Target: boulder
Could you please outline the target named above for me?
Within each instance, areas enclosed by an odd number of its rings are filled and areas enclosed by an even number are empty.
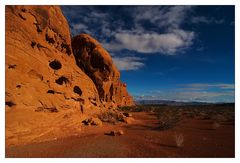
[[[127,117],[132,117],[132,115],[133,114],[129,113],[126,112],[122,114]]]
[[[117,135],[123,135],[124,134],[123,130],[119,130],[117,133],[119,134]]]
[[[91,121],[91,125],[102,126],[102,121],[98,118],[92,118]]]
[[[124,120],[124,122],[128,124],[132,124],[135,120],[134,118],[130,117],[125,117]]]
[[[102,126],[102,121],[98,118],[90,118],[83,120],[82,123],[89,126],[89,125]]]
[[[115,130],[105,133],[105,135],[114,136],[120,136],[124,134],[123,130],[113,131]]]

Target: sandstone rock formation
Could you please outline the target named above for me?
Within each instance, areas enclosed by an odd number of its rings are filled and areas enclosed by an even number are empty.
[[[75,36],[72,40],[72,47],[73,51],[76,61],[77,65],[92,79],[96,86],[98,91],[99,97],[104,106],[109,106],[113,107],[120,106],[133,105],[133,101],[131,97],[128,93],[126,88],[126,84],[122,83],[120,80],[120,73],[117,69],[112,60],[111,57],[105,49],[94,39],[88,35],[84,34],[79,34],[81,35]]]
[[[8,6],[6,9],[6,89],[6,102],[14,104],[16,108],[30,107],[34,109],[41,108],[46,109],[55,107],[57,110],[79,108],[81,104],[87,107],[96,107],[90,100],[94,99],[98,104],[98,95],[97,90],[92,80],[75,65],[75,61],[71,49],[71,39],[68,24],[59,7],[47,6]]]
[[[86,35],[80,35],[73,39],[73,47],[71,44],[71,38],[68,23],[58,6],[6,6],[6,65],[5,63],[6,77],[6,140],[12,139],[15,142],[19,141],[23,130],[27,133],[27,131],[42,133],[49,129],[51,125],[55,125],[61,128],[61,125],[66,127],[66,122],[70,126],[74,126],[74,124],[81,124],[81,118],[84,119],[83,114],[93,114],[101,110],[119,106],[129,105],[133,105],[132,97],[128,95],[125,85],[119,79],[120,73],[112,63],[110,55],[103,49],[97,41]],[[43,125],[47,127],[43,130],[39,130]],[[57,134],[59,130],[50,131]],[[71,119],[74,116],[76,120]],[[72,46],[74,50],[73,54]]]

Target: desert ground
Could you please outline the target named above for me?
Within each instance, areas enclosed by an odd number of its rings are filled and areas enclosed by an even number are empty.
[[[24,144],[25,145],[10,145],[6,146],[6,157],[14,158],[29,157],[37,158],[35,157],[79,158],[94,157],[101,158],[118,157],[122,158],[129,157],[193,157],[235,157],[235,145],[235,131],[234,104],[223,104],[221,105],[185,106],[175,106],[155,105],[128,107],[118,109],[118,111],[124,113],[128,119],[124,122],[118,120],[111,112],[98,116],[103,122],[102,126],[94,125],[81,125],[81,132],[76,135],[47,141]]]
[[[180,27],[186,18],[191,19],[187,13],[189,7],[178,6],[155,8],[160,11],[152,14],[158,17],[163,13],[171,20],[177,20],[182,23],[166,23],[167,27],[160,25],[158,21],[166,22],[165,17],[152,24],[157,24],[154,28],[147,25],[140,26],[140,22],[136,23],[137,17],[130,14],[136,9],[146,14],[154,8],[150,7],[139,10],[137,6],[128,8],[118,6],[126,16],[120,17],[121,11],[111,7],[112,12],[107,8],[101,8],[109,12],[109,27],[101,26],[105,21],[101,13],[90,15],[99,10],[90,6],[86,13],[79,14],[80,8],[76,10],[68,9],[63,6],[52,6],[6,5],[5,10],[6,26],[5,33],[6,38],[5,71],[5,150],[7,158],[30,157],[48,157],[74,157],[78,158],[93,157],[186,157],[234,157],[235,149],[235,112],[234,104],[196,104],[196,102],[176,105],[173,100],[161,105],[137,105],[142,96],[132,96],[128,90],[129,86],[133,90],[153,92],[167,88],[163,97],[154,97],[161,101],[167,97],[179,101],[200,100],[188,96],[196,93],[208,101],[217,101],[221,99],[234,102],[234,49],[232,52],[232,56],[225,56],[234,46],[233,40],[234,26],[228,29],[222,28],[223,33],[215,29],[221,26],[217,23],[206,31],[199,31],[205,34],[207,39],[205,44],[214,49],[198,52],[204,57],[196,63],[198,57],[192,55],[194,51],[189,51],[189,55],[180,55],[184,58],[178,58],[177,54],[181,54],[189,49],[199,49],[198,42],[194,43],[194,34],[199,32],[191,30],[196,27],[202,29],[199,25],[193,23],[192,29],[178,28],[173,30],[172,25]],[[87,31],[80,29],[73,33],[72,24],[75,19],[79,20],[80,25],[88,19],[103,23],[88,23],[86,27]],[[220,13],[230,13],[228,25],[234,23],[234,6]],[[116,18],[126,23],[126,29],[111,20],[115,20],[113,13],[115,13]],[[170,79],[177,85],[170,89],[168,78],[171,74],[174,78]],[[68,11],[78,14],[71,19],[66,16]],[[163,71],[167,78],[162,84],[163,79],[159,73]],[[218,64],[210,65],[209,59],[214,61],[220,59]],[[224,39],[211,40],[220,34]],[[180,11],[187,16],[179,20]],[[129,76],[124,77],[125,71],[131,70]],[[149,58],[142,56],[146,53],[153,54]],[[123,68],[116,63],[118,59],[122,65],[127,65]],[[167,58],[165,54],[177,56]],[[227,45],[220,50],[219,45]],[[200,92],[188,92],[188,90],[196,90]],[[131,20],[124,19],[128,17],[135,18]],[[143,71],[134,71],[139,69],[143,67]],[[186,96],[186,97],[178,99],[181,95]],[[207,6],[206,11],[212,11]],[[198,81],[198,83],[189,83],[192,81]],[[150,89],[147,85],[155,86]],[[170,95],[166,92],[169,87]],[[175,88],[179,94],[175,95]],[[211,83],[216,80],[220,83]],[[171,69],[175,69],[173,75]]]

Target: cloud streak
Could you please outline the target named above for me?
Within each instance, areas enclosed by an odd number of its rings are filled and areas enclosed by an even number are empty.
[[[211,23],[218,24],[223,24],[225,22],[224,19],[219,19],[219,20],[212,17],[208,18],[204,16],[196,16],[191,18],[191,23],[200,24],[200,23],[209,24],[213,24]]]
[[[191,91],[173,92],[164,92],[156,91],[156,92],[149,95],[148,94],[139,96],[134,96],[134,99],[137,100],[170,100],[188,102],[194,101],[203,102],[223,102],[221,101],[228,102],[234,102],[234,91],[215,92],[211,91],[205,92],[207,91],[198,92],[200,91]]]
[[[123,70],[127,71],[132,70],[137,70],[143,67],[144,67],[143,59],[139,57],[134,57],[135,56],[131,57],[113,57],[113,61],[116,65],[119,70]]]
[[[155,33],[142,33],[136,34],[129,32],[121,33],[117,33],[115,36],[115,40],[113,41],[108,43],[104,43],[104,47],[110,50],[111,51],[119,51],[125,49],[135,51],[141,53],[159,53],[172,55],[176,53],[178,50],[178,52],[182,51],[192,45],[194,36],[194,32],[185,31],[181,30],[176,30],[170,33],[161,34]]]
[[[135,95],[135,100],[169,100],[180,101],[189,102],[193,101],[202,102],[234,102],[235,100],[235,88],[234,84],[218,83],[209,84],[205,83],[191,83],[193,84],[189,84],[179,85],[182,87],[178,88],[173,88],[167,91],[161,90],[156,90],[150,91],[143,93],[140,95]]]
[[[233,90],[235,89],[235,85],[234,84],[230,84],[218,83],[214,84],[198,83],[194,83],[192,84],[187,84],[183,85],[183,88],[181,89],[186,90],[205,90],[213,88],[223,90]]]
[[[133,11],[134,17],[135,15],[135,20],[137,25],[141,24],[141,21],[148,21],[153,24],[157,25],[157,27],[164,28],[168,31],[170,31],[173,29],[180,29],[182,24],[183,24],[186,19],[187,15],[194,7],[192,6],[138,6],[140,7],[136,7]]]

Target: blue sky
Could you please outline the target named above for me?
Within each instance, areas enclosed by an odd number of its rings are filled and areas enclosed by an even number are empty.
[[[156,100],[196,101],[207,102],[234,102],[234,44],[235,46],[234,37],[234,6],[62,6],[63,12],[69,22],[72,35],[74,36],[80,33],[87,33],[99,41],[103,47],[107,49],[121,73],[121,80],[127,83],[129,92],[134,96],[135,100],[147,99]]]

